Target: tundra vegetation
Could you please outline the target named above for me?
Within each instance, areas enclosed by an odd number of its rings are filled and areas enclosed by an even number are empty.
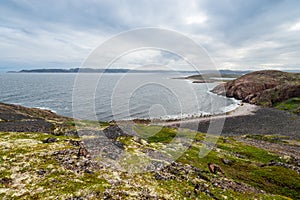
[[[97,199],[101,198],[124,199],[196,199],[300,199],[299,152],[300,145],[298,140],[291,139],[287,136],[265,135],[242,135],[233,137],[225,136],[220,137],[208,155],[202,158],[199,157],[199,151],[207,134],[170,127],[163,127],[144,124],[136,124],[135,129],[136,135],[131,135],[124,132],[113,133],[117,130],[114,123],[103,123],[88,121],[74,121],[69,118],[60,117],[45,111],[1,104],[2,110],[1,123],[17,123],[21,121],[29,123],[44,120],[53,126],[49,129],[42,129],[32,128],[33,131],[23,131],[19,126],[18,131],[8,130],[0,131],[0,142],[1,146],[0,155],[0,198],[5,199],[52,199],[56,197],[64,199]],[[192,142],[177,160],[168,163],[158,170],[135,173],[116,169],[102,163],[100,159],[93,156],[89,148],[85,148],[85,142],[92,138],[88,135],[77,137],[76,128],[82,130],[99,130],[109,135],[109,140],[121,147],[124,154],[131,155],[123,162],[129,166],[140,162],[140,158],[158,163],[167,161],[163,159],[149,157],[149,152],[154,152],[163,148],[172,141],[175,148],[180,148],[183,138],[192,138]],[[210,134],[210,138],[216,137]],[[209,145],[209,139],[205,146]],[[45,132],[37,130],[47,130]]]

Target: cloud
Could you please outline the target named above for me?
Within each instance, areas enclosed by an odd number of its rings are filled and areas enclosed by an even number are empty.
[[[266,68],[291,69],[299,69],[300,63],[299,55],[300,51],[299,29],[300,15],[300,2],[296,0],[285,1],[281,0],[255,0],[249,1],[227,0],[221,0],[217,2],[206,0],[192,0],[187,3],[179,0],[141,0],[137,1],[73,0],[60,1],[15,0],[2,2],[0,6],[1,17],[0,22],[0,70],[43,67],[47,68],[68,67],[78,67],[95,47],[107,39],[120,32],[140,27],[159,27],[171,29],[182,33],[194,39],[198,44],[203,46],[214,60],[219,68],[240,69],[262,69]],[[130,63],[134,61],[136,65],[151,62],[176,65],[176,59],[168,54],[144,52],[143,59],[131,58]]]

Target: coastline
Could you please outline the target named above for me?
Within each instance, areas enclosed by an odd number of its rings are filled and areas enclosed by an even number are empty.
[[[165,122],[161,122],[153,123],[150,125],[164,126],[177,128],[180,127],[192,130],[203,133],[208,133],[211,123],[213,125],[215,124],[221,126],[221,135],[226,136],[242,137],[246,135],[278,136],[279,135],[288,138],[296,140],[300,140],[300,116],[284,111],[273,108],[267,108],[245,103],[233,111],[223,115],[213,116],[205,118],[189,119],[179,121]],[[216,133],[210,132],[213,134],[220,134],[218,129]]]
[[[260,192],[268,197],[273,197],[278,194],[299,199],[299,190],[294,189],[294,185],[299,182],[299,147],[300,115],[291,120],[291,115],[286,112],[270,108],[265,108],[245,103],[227,114],[209,117],[200,121],[198,130],[193,140],[189,141],[190,132],[177,128],[175,121],[174,126],[156,127],[140,124],[135,136],[125,126],[123,130],[114,123],[106,124],[82,120],[77,128],[73,118],[66,118],[44,110],[0,103],[0,126],[0,142],[3,147],[1,152],[5,161],[1,166],[4,171],[4,176],[1,180],[0,196],[9,197],[18,195],[27,198],[40,195],[42,190],[44,196],[61,195],[65,191],[65,187],[78,189],[78,183],[72,180],[80,180],[80,184],[86,187],[84,191],[79,191],[81,196],[92,194],[94,185],[101,186],[97,198],[106,197],[107,191],[114,194],[126,187],[133,189],[123,196],[128,197],[135,192],[137,187],[143,187],[150,191],[153,183],[158,185],[165,181],[171,180],[174,186],[185,184],[183,188],[189,188],[208,187],[215,197],[220,194],[220,185],[227,192],[235,191],[230,197],[240,194],[245,195],[243,191],[253,191],[250,195]],[[213,121],[207,120],[212,118],[216,121],[226,116],[226,122],[221,136],[216,138],[216,146],[210,149],[211,153],[203,158],[199,157],[199,150],[205,144],[210,146],[210,140],[204,141],[207,136],[205,129]],[[180,157],[173,160],[168,156],[175,151],[180,153]],[[19,181],[19,176],[31,180],[26,186]],[[284,193],[273,189],[282,187],[282,183],[288,187]],[[169,191],[161,193],[155,193],[152,198],[159,198]],[[195,123],[189,127],[190,120],[186,120],[183,128],[194,127]],[[267,177],[273,185],[259,181]],[[53,177],[60,180],[59,185],[53,185]],[[145,172],[140,170],[146,169],[148,173],[135,173],[134,180],[131,172]],[[237,182],[236,174],[245,174]],[[45,184],[46,188],[35,188],[39,184]],[[286,178],[286,174],[296,178],[291,180]],[[28,167],[24,168],[24,160],[29,162]],[[180,198],[187,197],[184,189]],[[78,128],[82,130],[81,135],[77,133]],[[213,171],[217,166],[221,171]],[[170,192],[171,195],[174,187],[172,185]],[[102,189],[103,185],[110,190]],[[257,172],[257,174],[249,173],[249,171]],[[257,183],[262,184],[256,189]],[[211,140],[215,137],[209,134]],[[120,166],[120,162],[125,164]]]
[[[222,123],[222,135],[231,136],[254,135],[280,135],[295,139],[300,139],[300,116],[284,111],[273,108],[267,108],[254,105],[253,104],[243,103],[234,110],[223,114],[211,116],[186,119],[169,121],[136,119],[124,121],[112,121],[106,124],[119,124],[134,123],[148,126],[149,125],[172,127],[176,128],[181,127],[203,133],[207,133],[211,123]],[[49,133],[53,132],[53,122],[57,121],[61,122],[63,121],[68,124],[77,119],[75,119],[58,115],[48,110],[43,110],[35,108],[27,108],[22,106],[0,103],[1,116],[0,131],[9,132],[44,132]],[[59,125],[59,129],[64,128]]]
[[[223,114],[212,115],[201,117],[190,118],[171,120],[160,120],[162,121],[157,120],[157,123],[154,123],[154,125],[170,126],[178,124],[178,122],[184,123],[191,122],[199,122],[210,121],[210,120],[226,118],[235,117],[241,116],[254,115],[254,113],[262,107],[255,105],[247,103],[241,103],[237,108],[231,111],[227,112]]]

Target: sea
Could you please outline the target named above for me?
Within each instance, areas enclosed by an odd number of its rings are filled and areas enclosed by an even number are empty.
[[[0,76],[0,102],[51,110],[60,115],[82,119],[91,120],[96,119],[102,121],[144,119],[172,120],[175,119],[192,118],[204,116],[221,114],[236,109],[239,105],[239,101],[214,94],[209,91],[220,83],[194,83],[190,80],[179,78],[190,74],[166,73],[59,73],[2,73]]]

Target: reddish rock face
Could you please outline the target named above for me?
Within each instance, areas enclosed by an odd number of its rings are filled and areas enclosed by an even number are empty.
[[[249,103],[268,106],[272,106],[274,103],[283,101],[293,97],[297,97],[300,96],[300,73],[290,73],[272,70],[265,70],[263,71],[259,71],[247,74],[239,78],[232,81],[227,82],[216,87],[211,91],[220,95],[225,95],[228,97],[233,97],[237,99],[242,100]]]

